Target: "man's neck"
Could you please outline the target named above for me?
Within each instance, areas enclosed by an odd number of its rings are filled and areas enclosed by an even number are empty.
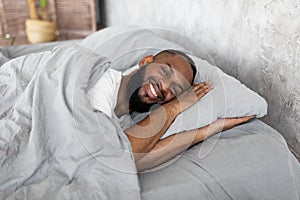
[[[114,110],[114,111],[118,118],[126,114],[129,114],[131,111],[129,106],[129,102],[127,98],[126,89],[126,85],[127,87],[131,74],[123,76],[122,77],[119,90],[118,93],[116,106]]]

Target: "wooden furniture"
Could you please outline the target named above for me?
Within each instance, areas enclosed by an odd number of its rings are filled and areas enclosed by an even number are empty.
[[[59,34],[58,40],[81,38],[86,36],[97,30],[96,14],[95,7],[95,0],[48,0],[47,9],[50,19],[56,22],[58,28]],[[6,44],[10,42],[14,45],[24,44],[28,43],[26,38],[25,29],[25,20],[29,18],[29,14],[28,7],[25,0],[0,0],[0,46],[4,40]],[[40,1],[36,0],[36,6],[39,7],[39,2]],[[5,39],[7,34],[11,35],[9,39]]]

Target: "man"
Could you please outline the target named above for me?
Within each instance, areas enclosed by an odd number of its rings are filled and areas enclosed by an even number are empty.
[[[193,83],[195,77],[196,71],[193,61],[186,55],[178,51],[172,50],[165,50],[154,56],[150,55],[143,58],[138,64],[139,68],[131,72],[126,74],[110,69],[101,78],[93,89],[89,93],[94,108],[103,112],[110,116],[115,115],[122,120],[119,121],[122,125],[125,116],[133,112],[146,112],[156,105],[161,105],[152,111],[148,116],[141,121],[128,127],[122,126],[131,144],[134,155],[137,168],[140,171],[154,167],[172,158],[185,150],[191,146],[202,141],[208,137],[221,131],[226,130],[249,120],[252,116],[234,119],[220,119],[208,126],[197,129],[198,130],[187,131],[170,136],[164,139],[160,139],[174,120],[176,116],[191,106],[195,103],[212,89],[211,83]]]

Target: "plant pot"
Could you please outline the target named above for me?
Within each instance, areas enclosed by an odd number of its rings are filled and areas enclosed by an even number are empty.
[[[43,20],[31,19],[27,19],[25,24],[26,28],[26,32],[27,38],[30,43],[39,43],[52,41],[56,39],[56,31],[57,31],[55,22]]]

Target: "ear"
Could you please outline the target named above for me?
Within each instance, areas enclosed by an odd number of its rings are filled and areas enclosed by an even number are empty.
[[[152,55],[148,55],[146,56],[139,61],[139,65],[140,67],[145,65],[146,64],[153,62],[154,58],[154,56]]]

